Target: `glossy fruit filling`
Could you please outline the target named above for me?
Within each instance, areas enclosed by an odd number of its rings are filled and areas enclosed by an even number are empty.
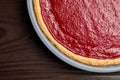
[[[120,0],[40,0],[41,13],[44,21],[48,29],[54,38],[58,42],[66,48],[71,51],[75,54],[86,57],[90,58],[101,59],[111,59],[120,58]]]

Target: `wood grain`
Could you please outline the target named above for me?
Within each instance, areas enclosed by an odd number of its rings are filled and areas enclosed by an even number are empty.
[[[102,74],[100,74],[92,73],[76,69],[63,62],[54,56],[43,44],[39,39],[36,34],[33,28],[28,15],[26,5],[26,0],[0,0],[0,80],[68,80],[109,80],[119,80],[120,78],[120,73]]]

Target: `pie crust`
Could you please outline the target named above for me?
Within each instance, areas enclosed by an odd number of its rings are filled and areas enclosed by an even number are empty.
[[[39,0],[33,0],[34,8],[34,10],[36,17],[37,22],[43,32],[46,36],[51,42],[55,47],[56,45],[56,47],[59,51],[67,56],[72,59],[81,63],[88,64],[86,65],[98,66],[102,66],[115,65],[120,64],[120,58],[114,59],[104,59],[106,60],[99,59],[89,58],[85,57],[75,54],[67,49],[55,40],[51,34],[48,30],[45,23],[44,22],[42,17],[41,10],[39,2]]]

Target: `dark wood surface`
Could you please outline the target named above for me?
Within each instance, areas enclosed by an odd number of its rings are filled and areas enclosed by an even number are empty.
[[[39,39],[36,34],[30,21],[27,11],[26,4],[26,0],[0,0],[0,80],[68,80],[66,79],[71,80],[120,80],[120,74],[119,72],[115,73],[105,74],[100,74],[92,73],[76,69],[63,62],[53,55],[43,44]]]

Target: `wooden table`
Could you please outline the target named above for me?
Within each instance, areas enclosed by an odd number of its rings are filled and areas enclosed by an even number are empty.
[[[26,1],[27,0],[0,0],[0,80],[68,80],[109,80],[120,80],[120,73],[102,74],[100,74],[92,73],[76,69],[77,68],[72,67],[65,63],[60,60],[51,53],[44,45],[40,40],[36,34],[31,23],[27,12]]]

